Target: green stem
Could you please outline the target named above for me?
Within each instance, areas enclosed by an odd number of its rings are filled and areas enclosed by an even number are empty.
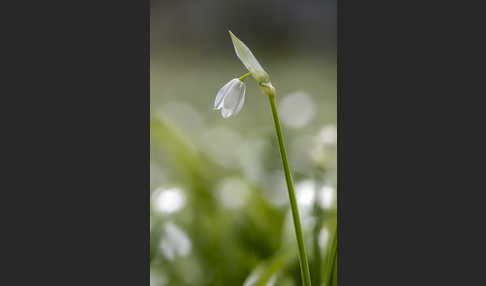
[[[247,77],[251,75],[251,74],[249,71],[248,73],[244,75],[239,78],[240,81],[244,81],[246,78]]]
[[[303,285],[307,286],[311,286],[311,281],[309,268],[304,242],[302,229],[300,219],[296,198],[289,166],[287,157],[286,150],[277,112],[275,99],[275,95],[272,91],[272,93],[267,93],[272,111],[277,136],[286,180],[293,219],[298,246],[299,254],[299,262],[301,270]]]

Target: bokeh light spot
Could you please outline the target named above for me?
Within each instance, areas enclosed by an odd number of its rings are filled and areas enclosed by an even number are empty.
[[[191,241],[184,231],[174,224],[170,222],[165,225],[164,231],[164,235],[160,243],[160,248],[164,256],[169,260],[174,260],[178,256],[186,256],[190,253],[192,245]]]
[[[222,205],[227,208],[232,209],[238,209],[245,206],[250,194],[250,191],[247,186],[245,182],[238,178],[230,178],[223,180],[218,189],[218,198]]]
[[[154,201],[155,209],[160,212],[165,213],[173,213],[180,210],[185,206],[186,202],[186,198],[184,193],[181,189],[177,188],[171,188],[167,189],[159,188],[155,190],[155,197]]]
[[[315,104],[310,94],[302,91],[298,91],[290,94],[283,98],[279,107],[279,114],[281,119],[283,123],[289,127],[296,128],[300,128],[305,126],[312,121],[316,113],[315,108]]]
[[[296,184],[295,189],[296,189],[296,193],[297,201],[299,205],[305,208],[307,208],[311,207],[315,199],[315,185],[314,181],[310,180],[306,180]]]
[[[326,248],[329,238],[329,232],[326,228],[322,228],[322,229],[319,233],[318,239],[319,247],[322,249]]]
[[[326,209],[330,208],[333,204],[335,200],[335,190],[333,187],[329,186],[323,186],[320,191],[319,198],[319,203],[321,207],[321,208]]]

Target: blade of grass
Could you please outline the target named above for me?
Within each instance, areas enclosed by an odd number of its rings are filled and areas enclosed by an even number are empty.
[[[333,278],[334,268],[335,266],[337,270],[336,261],[337,263],[337,224],[332,235],[332,238],[331,243],[329,247],[328,254],[328,260],[325,278],[326,282],[327,281],[325,285],[329,286],[333,285]]]

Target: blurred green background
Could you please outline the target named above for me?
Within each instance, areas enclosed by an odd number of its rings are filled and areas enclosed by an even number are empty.
[[[227,31],[230,30],[248,45],[268,73],[277,91],[277,103],[294,180],[310,263],[313,285],[324,285],[329,248],[336,224],[336,26],[336,1],[154,1],[152,3],[150,61],[151,77],[151,156],[150,265],[151,285],[301,285],[295,238],[284,177],[269,104],[251,77],[247,79],[246,101],[241,113],[224,120],[219,112],[212,109],[216,93],[226,82],[247,72],[237,58]]]

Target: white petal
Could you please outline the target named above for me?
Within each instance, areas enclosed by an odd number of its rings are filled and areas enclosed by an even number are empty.
[[[238,79],[233,79],[227,83],[218,91],[214,104],[214,109],[218,110],[219,109],[222,107],[225,95],[231,86],[235,84],[236,83],[235,80],[238,81]]]
[[[234,113],[238,107],[243,96],[245,91],[245,87],[244,83],[238,80],[238,82],[233,85],[228,89],[227,93],[224,97],[223,104],[223,108],[230,109]]]
[[[246,87],[247,86],[243,85],[243,89],[241,97],[238,105],[236,109],[234,114],[238,114],[241,110],[243,106],[245,101],[245,97]]]
[[[231,116],[233,113],[233,111],[229,109],[225,109],[223,106],[221,113],[223,117],[223,118],[227,118]]]

